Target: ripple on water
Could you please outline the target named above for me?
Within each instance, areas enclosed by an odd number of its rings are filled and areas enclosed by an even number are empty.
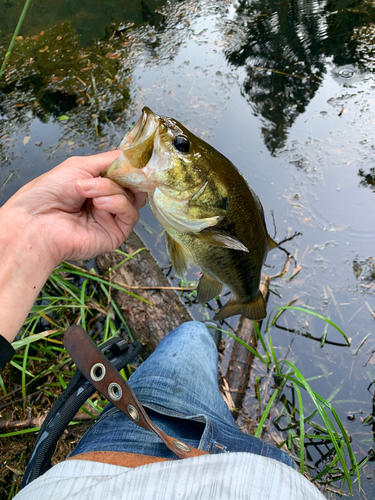
[[[333,65],[333,67],[331,71],[331,75],[334,81],[339,84],[345,85],[351,85],[360,81],[370,74],[365,71],[361,71],[358,67],[349,64],[344,66],[337,66]]]

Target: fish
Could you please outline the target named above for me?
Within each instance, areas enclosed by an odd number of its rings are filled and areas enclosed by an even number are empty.
[[[126,134],[120,145],[121,155],[100,174],[124,187],[135,188],[146,193],[152,211],[165,230],[167,250],[176,276],[183,278],[191,264],[202,272],[197,289],[197,302],[205,303],[218,296],[225,285],[231,290],[231,299],[214,315],[215,322],[241,313],[249,319],[260,320],[266,316],[266,307],[260,288],[261,270],[268,252],[279,245],[268,234],[262,205],[258,197],[233,163],[210,145],[196,136],[175,119],[157,115],[144,106],[141,117],[130,132]]]

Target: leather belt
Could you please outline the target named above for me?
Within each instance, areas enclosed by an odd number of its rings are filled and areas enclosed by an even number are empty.
[[[133,422],[137,425],[156,434],[162,441],[177,457],[182,459],[208,454],[208,452],[194,448],[179,440],[167,435],[152,422],[148,416],[145,410],[136,397],[131,387],[121,376],[103,354],[81,326],[71,326],[65,333],[63,341],[65,347],[77,367],[86,378],[101,394],[118,408]]]
[[[97,451],[93,452],[86,452],[67,459],[70,460],[79,460],[90,461],[109,464],[132,468],[136,468],[143,465],[167,461],[174,461],[170,459],[147,455],[125,452],[103,451]]]

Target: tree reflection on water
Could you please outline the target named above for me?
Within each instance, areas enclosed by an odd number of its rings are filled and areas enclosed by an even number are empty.
[[[356,50],[359,42],[358,29],[375,21],[375,9],[373,5],[360,0],[329,1],[316,0],[293,2],[279,2],[272,0],[260,2],[242,0],[237,3],[236,12],[233,21],[226,22],[225,34],[228,44],[226,55],[229,63],[245,69],[246,75],[242,87],[242,92],[252,106],[255,113],[263,118],[262,132],[266,146],[273,156],[278,149],[284,147],[289,129],[296,119],[305,109],[318,90],[327,70],[327,64],[331,61],[338,66],[349,64],[363,68],[361,53]]]

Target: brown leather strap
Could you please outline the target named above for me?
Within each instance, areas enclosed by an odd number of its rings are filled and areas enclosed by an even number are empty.
[[[124,452],[104,451],[97,451],[93,452],[86,452],[67,459],[70,460],[79,460],[90,461],[109,464],[123,466],[123,467],[134,468],[144,465],[167,461],[173,461],[173,460],[165,458],[147,455]]]
[[[65,347],[77,367],[86,378],[98,391],[118,408],[122,411],[137,425],[156,434],[170,450],[180,458],[188,458],[208,454],[208,452],[194,448],[181,441],[167,435],[156,426],[149,418],[145,410],[136,397],[130,386],[120,375],[98,348],[82,327],[78,326],[71,326],[65,333],[63,341]]]

